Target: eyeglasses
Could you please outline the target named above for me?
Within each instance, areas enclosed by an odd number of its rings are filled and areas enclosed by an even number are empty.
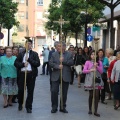
[[[3,50],[5,49],[0,49]]]

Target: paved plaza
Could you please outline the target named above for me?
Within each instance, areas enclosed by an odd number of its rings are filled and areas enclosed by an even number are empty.
[[[99,118],[92,115],[88,115],[88,92],[84,91],[83,86],[80,88],[77,87],[77,82],[76,78],[75,81],[73,85],[72,86],[70,85],[68,94],[67,109],[69,113],[68,114],[60,113],[59,111],[55,114],[51,114],[51,104],[50,93],[49,80],[49,76],[46,75],[42,76],[40,75],[41,71],[41,66],[39,69],[39,76],[37,77],[35,91],[34,97],[33,110],[32,114],[30,114],[26,113],[26,110],[20,112],[19,110],[18,112],[18,106],[19,105],[15,104],[11,107],[6,108],[3,108],[3,98],[4,97],[0,96],[0,120],[119,120],[120,118],[120,110],[115,111],[113,108],[113,106],[112,101],[106,101],[109,103],[106,105],[102,105],[104,104],[99,103],[99,108],[98,113],[102,114],[101,115],[101,117]]]

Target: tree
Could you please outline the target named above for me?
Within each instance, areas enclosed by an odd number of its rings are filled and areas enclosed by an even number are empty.
[[[102,18],[104,16],[103,12],[104,8],[104,5],[97,1],[93,1],[92,3],[88,1],[82,0],[64,0],[62,8],[63,8],[63,14],[65,18],[66,18],[70,21],[71,31],[75,33],[76,43],[77,45],[77,39],[78,35],[82,30],[82,26],[85,26],[85,37],[84,45],[87,46],[87,26],[86,26],[88,23],[92,23],[94,24],[98,22],[98,19]],[[84,10],[85,14],[81,12],[83,12]]]
[[[99,20],[102,16],[103,18],[103,14],[102,10],[104,9],[104,5],[97,1],[91,3],[87,2],[84,0],[63,0],[62,3],[58,1],[61,1],[59,0],[53,0],[52,4],[50,5],[49,12],[50,13],[48,17],[48,21],[46,25],[46,28],[54,30],[57,30],[59,33],[59,25],[53,22],[54,20],[58,20],[60,16],[61,15],[62,15],[65,21],[70,21],[70,23],[63,26],[63,30],[64,36],[68,36],[66,35],[71,31],[73,33],[75,33],[76,45],[77,46],[78,33],[79,34],[82,30],[83,32],[83,26],[85,25],[86,21],[86,17],[87,15],[88,21],[87,19],[87,23],[94,23],[98,22],[98,18]],[[83,14],[80,13],[83,11],[85,11],[86,13],[86,8],[87,10],[87,14],[85,15],[84,13],[84,17],[83,18]],[[90,17],[92,19],[89,19],[89,15]]]
[[[5,28],[9,29],[8,30],[8,47],[9,45],[9,36],[10,32],[9,34],[11,28],[14,26],[18,26],[19,24],[19,23],[15,18],[15,14],[17,13],[18,9],[17,10],[18,3],[12,2],[12,0],[0,0],[0,27]]]
[[[110,47],[114,49],[114,45],[113,47],[115,39],[114,32],[113,22],[114,20],[114,9],[120,4],[120,0],[99,0],[99,2],[109,7],[111,11],[111,15],[110,24],[110,30],[111,28],[110,33],[110,44],[111,42]]]

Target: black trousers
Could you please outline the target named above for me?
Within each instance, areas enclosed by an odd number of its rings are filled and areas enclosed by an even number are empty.
[[[105,93],[107,90],[107,73],[103,73],[102,75],[102,79],[104,83],[104,89],[101,90],[101,100],[102,102],[105,101]]]
[[[60,85],[60,80],[57,81],[52,81],[52,89],[51,89],[51,102],[52,102],[52,109],[57,109],[58,108],[58,93],[59,93],[59,85]],[[64,82],[64,81],[62,83],[63,83],[63,86],[62,87],[63,89],[62,89],[62,93],[63,93],[63,100],[62,100],[63,101],[63,109],[65,109],[66,108],[66,101],[67,101],[67,92],[68,92],[69,82]],[[60,107],[61,107],[61,104],[60,104]],[[60,102],[61,103],[61,102]],[[61,108],[60,109],[61,109]]]
[[[36,77],[34,77],[32,76],[32,72],[28,73],[27,74],[26,83],[27,91],[26,98],[27,96],[26,101],[26,110],[28,108],[32,110],[33,96],[34,92],[35,82]],[[18,101],[19,105],[22,105],[23,103],[24,89],[24,82],[25,74],[26,73],[22,72],[21,71],[20,76],[18,83]]]
[[[46,75],[48,75],[49,71],[49,63],[48,62],[44,62],[42,68],[42,74],[45,74],[45,67],[46,69]],[[47,68],[46,66],[47,64]]]
[[[71,79],[70,84],[73,84],[74,80],[74,76],[75,70],[73,66],[71,69]]]

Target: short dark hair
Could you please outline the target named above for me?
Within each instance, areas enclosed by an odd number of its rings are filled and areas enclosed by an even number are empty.
[[[30,42],[32,45],[32,40],[31,39],[27,39],[26,42]]]

